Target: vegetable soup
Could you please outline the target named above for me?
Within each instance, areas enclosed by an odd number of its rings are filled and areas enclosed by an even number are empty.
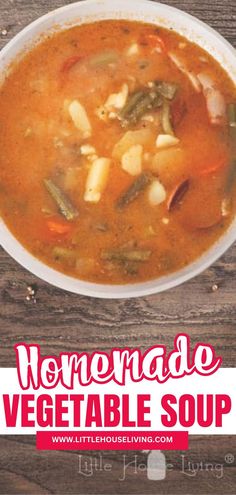
[[[122,20],[108,20],[74,27],[54,34],[44,39],[22,58],[13,64],[0,92],[0,210],[3,220],[14,235],[33,255],[57,270],[80,279],[101,283],[121,284],[145,281],[179,270],[198,258],[225,232],[235,216],[236,150],[236,88],[222,67],[205,51],[173,31],[147,24]]]

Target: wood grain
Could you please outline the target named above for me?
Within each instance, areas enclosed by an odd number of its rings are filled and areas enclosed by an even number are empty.
[[[0,366],[15,366],[13,345],[20,341],[40,343],[43,354],[74,350],[108,350],[114,345],[146,348],[160,342],[171,348],[175,334],[182,330],[189,331],[193,344],[201,340],[212,343],[218,352],[223,356],[224,366],[234,366],[236,361],[235,319],[236,285],[235,269],[236,263],[236,246],[233,246],[217,263],[193,280],[164,294],[133,300],[106,301],[73,295],[53,287],[37,279],[21,267],[1,249],[0,254],[0,319],[1,325]],[[78,471],[78,452],[40,452],[35,449],[35,437],[0,437],[0,494],[7,494],[124,494],[203,494],[236,494],[236,463],[226,464],[224,458],[227,453],[236,454],[236,437],[191,437],[190,451],[186,455],[188,461],[218,464],[223,464],[223,478],[218,478],[219,472],[202,470],[195,477],[181,472],[181,453],[167,452],[167,461],[173,464],[173,470],[168,472],[166,480],[158,483],[147,481],[146,472],[135,473],[130,466],[125,481],[121,481],[124,454],[131,461],[137,455],[140,462],[146,462],[146,455],[139,452],[103,452],[104,460],[112,463],[112,471],[108,473],[100,472],[89,478],[85,478]],[[236,47],[236,0],[204,0],[199,2],[192,0],[173,0],[162,2],[179,8],[196,16],[216,29]],[[48,11],[71,2],[63,0],[6,0],[0,2],[0,32],[7,28],[7,36],[0,35],[0,48],[27,24]],[[26,301],[28,284],[37,284],[37,303]],[[219,290],[213,293],[211,288],[214,283],[219,284]],[[96,458],[98,453],[86,453]]]

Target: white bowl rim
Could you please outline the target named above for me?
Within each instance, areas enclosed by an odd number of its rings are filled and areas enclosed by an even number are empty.
[[[236,239],[236,218],[232,223],[229,228],[220,238],[216,243],[212,246],[199,258],[182,269],[165,276],[145,282],[141,282],[130,284],[119,285],[113,284],[103,284],[84,281],[64,274],[50,267],[38,259],[33,255],[15,238],[2,219],[0,217],[0,244],[9,255],[30,272],[46,282],[67,291],[86,296],[109,299],[140,297],[158,293],[175,287],[193,278],[202,272],[210,266],[225,253],[228,248],[233,244]],[[108,4],[108,0],[81,0],[58,8],[50,12],[45,14],[29,24],[11,39],[0,52],[0,61],[14,49],[21,38],[30,33],[45,22],[51,20],[55,14],[70,12],[75,7],[79,9],[82,5],[104,5]],[[191,21],[191,23],[202,28],[205,34],[210,34],[221,43],[222,47],[235,58],[236,64],[236,53],[234,48],[223,36],[202,21],[191,15],[175,7],[157,2],[152,2],[149,0],[130,0],[129,4],[137,5],[138,4],[147,7],[153,7],[169,13],[181,15],[184,19]],[[127,0],[118,0],[111,4],[119,4],[124,5]],[[125,19],[125,16],[121,16],[120,19]],[[32,40],[36,37],[32,36]]]

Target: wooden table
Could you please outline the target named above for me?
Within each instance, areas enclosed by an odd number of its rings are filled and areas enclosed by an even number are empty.
[[[234,366],[236,361],[235,317],[236,279],[234,275],[236,256],[236,245],[213,266],[195,279],[164,294],[133,300],[105,301],[76,296],[55,288],[37,279],[21,267],[1,249],[0,254],[0,294],[1,310],[0,366],[4,367],[16,365],[13,346],[18,341],[41,344],[43,354],[49,354],[75,350],[109,350],[113,345],[145,348],[161,342],[171,348],[175,334],[182,330],[189,332],[193,344],[201,340],[211,343],[223,357],[225,366]],[[182,469],[180,452],[167,453],[166,458],[173,466],[163,482],[147,481],[146,472],[139,471],[136,475],[132,465],[127,471],[126,479],[121,481],[125,453],[126,461],[133,461],[136,453],[138,463],[146,461],[146,455],[139,452],[102,452],[103,461],[112,463],[112,472],[98,472],[87,478],[78,472],[78,452],[42,452],[35,450],[35,437],[25,436],[0,437],[0,494],[144,494],[236,494],[236,462],[226,464],[225,457],[228,453],[236,456],[236,438],[227,436],[202,437],[190,437],[190,450],[186,454],[185,462],[203,463],[198,474],[191,476]],[[182,9],[207,22],[236,46],[236,0],[173,0],[164,2]],[[0,43],[1,47],[26,25],[49,10],[70,2],[63,0],[5,0],[0,2]],[[27,302],[26,297],[28,284],[37,284],[37,303]],[[205,462],[213,464],[215,470],[207,470]],[[213,292],[211,288],[213,284],[218,284],[220,290]],[[97,452],[87,454],[97,458]]]

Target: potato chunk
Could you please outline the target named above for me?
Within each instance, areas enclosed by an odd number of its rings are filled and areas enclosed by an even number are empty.
[[[129,89],[127,84],[123,84],[122,88],[121,88],[120,92],[111,94],[105,103],[105,107],[108,111],[114,109],[122,109],[124,106],[126,102],[128,95],[128,93]]]
[[[84,196],[84,200],[88,202],[97,203],[101,199],[101,195],[106,186],[107,182],[108,176],[111,160],[107,158],[98,158],[92,163],[87,179],[86,183],[86,187]]]
[[[122,157],[121,164],[122,162],[122,169],[127,172],[131,175],[133,176],[138,175],[141,173],[142,169],[142,157],[143,149],[142,145],[138,144],[132,146],[126,151]]]
[[[83,138],[87,138],[91,136],[92,132],[92,130],[90,122],[87,113],[85,109],[78,100],[74,100],[69,104],[68,109],[69,113],[72,120],[77,129],[78,129],[82,132],[83,136]]]
[[[156,141],[156,146],[159,148],[163,148],[175,146],[178,144],[179,144],[179,139],[171,135],[167,134],[159,134]]]
[[[113,149],[113,150],[112,154],[114,158],[119,159],[118,160],[122,158],[122,156],[130,147],[138,144],[143,146],[147,146],[151,145],[155,138],[154,134],[152,133],[150,129],[142,129],[138,130],[132,131],[127,131],[122,137],[116,144]]]
[[[155,179],[151,184],[149,187],[148,191],[148,195],[149,203],[153,206],[159,205],[160,204],[166,200],[166,191],[164,187],[158,179]]]

